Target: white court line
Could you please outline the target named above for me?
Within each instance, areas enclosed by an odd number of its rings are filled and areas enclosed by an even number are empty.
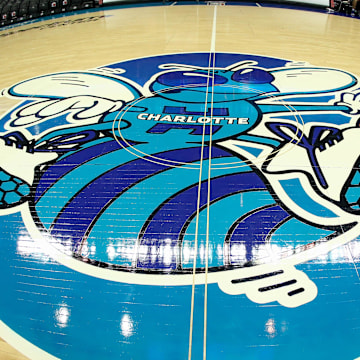
[[[0,319],[0,335],[7,343],[20,352],[31,359],[38,360],[61,360],[48,353],[34,345],[30,342],[18,334],[10,328],[4,323]]]
[[[190,318],[189,335],[189,341],[188,360],[191,360],[192,356],[192,350],[193,328],[194,309],[195,295],[195,287],[196,265],[197,260],[198,238],[199,216],[200,212],[201,190],[202,177],[203,163],[204,150],[205,138],[205,123],[204,121],[203,128],[201,147],[200,165],[199,174],[198,186],[197,199],[196,220],[195,225],[194,253],[193,258],[194,258],[192,276],[192,283],[191,306]],[[204,118],[206,114],[207,104],[207,100],[209,84],[209,76],[207,79],[206,95],[205,102],[205,111]],[[211,54],[209,60],[209,70],[210,68],[210,64]]]
[[[211,54],[213,58],[211,67],[212,69],[212,84],[211,105],[210,123],[209,147],[209,161],[208,170],[207,193],[207,210],[206,233],[205,256],[205,278],[204,301],[204,325],[203,348],[203,360],[206,360],[207,331],[207,315],[208,293],[208,273],[209,247],[209,243],[210,221],[210,205],[211,167],[212,145],[212,123],[213,115],[214,93],[214,79],[215,57],[215,52],[214,50]],[[214,49],[215,51],[215,42],[214,44]],[[215,28],[216,30],[216,23]]]
[[[192,356],[192,348],[193,326],[194,309],[195,287],[196,265],[198,234],[198,227],[200,204],[200,198],[202,174],[202,165],[204,148],[205,122],[203,128],[203,132],[201,150],[200,168],[198,188],[197,209],[196,222],[195,226],[194,255],[193,274],[191,302],[191,308],[189,332],[189,341],[188,360],[191,360]],[[214,11],[212,29],[210,51],[208,70],[208,74],[209,75],[212,70],[212,88],[214,84],[215,49],[216,37],[217,6],[215,4]],[[206,277],[205,282],[204,305],[204,325],[203,360],[206,360],[206,341],[207,333],[206,329],[207,325],[207,271],[208,263],[206,263],[205,274]],[[210,77],[208,76],[206,92],[204,116],[206,116],[207,112],[209,81]],[[207,206],[209,209],[209,188],[210,184],[208,179],[208,202]],[[212,117],[213,99],[213,93],[212,91],[211,110],[211,115]],[[208,230],[206,236],[207,247],[208,249]],[[209,159],[211,159],[211,151],[209,154]],[[210,164],[209,167],[209,172],[208,176],[210,176]]]
[[[211,43],[210,52],[213,53],[215,52],[216,34],[216,30],[217,14],[217,5],[215,5],[214,10],[213,21],[212,28],[212,32]]]
[[[212,139],[212,120],[213,114],[214,92],[214,82],[215,60],[216,38],[217,12],[217,5],[215,5],[214,10],[212,29],[211,45],[210,52],[210,58],[211,62],[209,68],[209,74],[212,70],[212,90],[210,106],[211,110],[210,119],[209,152],[208,178],[207,187],[207,221],[206,226],[205,263],[205,273],[204,306],[204,323],[203,346],[203,360],[206,360],[207,350],[207,315],[208,293],[208,264],[209,246],[209,242],[210,202],[210,195],[211,173],[211,161]],[[207,111],[207,106],[204,110]],[[208,91],[207,94],[208,97]]]

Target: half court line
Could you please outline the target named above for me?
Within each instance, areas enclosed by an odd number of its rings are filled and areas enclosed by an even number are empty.
[[[214,98],[215,76],[215,67],[216,63],[215,59],[216,43],[216,35],[217,13],[217,6],[215,6],[214,11],[212,31],[211,47],[210,54],[210,58],[212,58],[211,71],[212,69],[212,87],[210,113],[210,125],[209,148],[209,155],[208,176],[207,199],[207,209],[206,232],[205,257],[205,274],[204,297],[204,326],[203,349],[203,360],[206,360],[207,348],[207,315],[208,293],[208,287],[209,247],[210,216],[210,212],[211,170],[212,142],[212,130],[213,110]]]
[[[203,128],[200,165],[198,189],[197,204],[197,208],[195,228],[194,251],[193,275],[191,301],[191,308],[189,332],[189,343],[188,360],[191,360],[192,356],[193,323],[194,313],[195,287],[196,264],[197,258],[198,235],[200,204],[202,173],[203,157],[205,141],[205,134],[206,126],[204,121]],[[212,28],[210,50],[208,69],[208,73],[205,98],[204,117],[206,117],[209,92],[209,87],[210,75],[211,73],[212,89],[214,86],[215,50],[216,40],[217,5],[215,5],[214,10]],[[207,325],[207,290],[208,254],[209,224],[210,186],[210,180],[208,177],[207,202],[207,213],[205,259],[206,263],[205,268],[205,282],[204,305],[204,325],[203,348],[203,360],[206,360],[206,341],[207,333],[206,329]],[[212,91],[211,101],[210,128],[210,140],[208,176],[210,176],[211,162],[211,139],[213,108],[213,95],[214,91]]]

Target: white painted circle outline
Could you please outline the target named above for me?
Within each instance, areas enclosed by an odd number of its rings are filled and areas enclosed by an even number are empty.
[[[113,119],[113,135],[119,146],[133,155],[138,158],[140,158],[150,162],[171,167],[180,167],[186,169],[193,169],[197,170],[200,168],[200,164],[192,164],[184,162],[178,162],[170,160],[162,161],[163,159],[143,152],[130,144],[123,135],[121,131],[121,122],[128,110],[135,106],[144,99],[152,98],[150,97],[142,96],[132,101],[123,108],[119,113],[121,117]],[[270,99],[276,99],[277,102],[289,110],[289,113],[294,115],[296,125],[301,124],[301,127],[297,126],[297,131],[304,129],[304,122],[301,115],[289,104],[286,103],[281,99],[276,96],[252,89],[245,86],[240,86],[221,84],[223,85],[215,85],[224,87],[245,89],[258,95],[265,96]],[[212,169],[235,169],[249,166],[249,164],[254,164],[254,162],[245,160],[231,163],[219,163],[212,166]],[[155,95],[168,91],[194,87],[195,88],[199,86],[195,84],[193,85],[179,86],[163,89],[153,93]],[[286,152],[290,151],[294,147],[300,142],[302,137],[301,137],[291,143]],[[271,153],[271,158],[277,154],[281,150],[276,150]],[[266,155],[264,156],[259,156],[257,160],[262,160],[270,155]],[[118,132],[121,140],[119,142],[116,132]],[[122,146],[121,141],[123,141],[127,146]],[[239,101],[246,101],[246,99],[240,99]],[[199,125],[204,127],[207,125],[203,124]],[[230,166],[233,164],[240,164],[238,165]]]

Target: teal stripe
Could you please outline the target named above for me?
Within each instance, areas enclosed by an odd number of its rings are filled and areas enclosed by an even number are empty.
[[[294,218],[285,223],[271,235],[271,243],[283,247],[288,247],[295,248],[298,246],[307,244],[316,241],[333,233],[333,231],[317,228],[313,226],[305,224]]]
[[[298,178],[286,180],[280,180],[279,182],[283,189],[292,200],[300,207],[311,214],[317,217],[321,216],[325,218],[338,218],[338,215],[337,215],[329,209],[322,205],[318,203],[307,194]]]

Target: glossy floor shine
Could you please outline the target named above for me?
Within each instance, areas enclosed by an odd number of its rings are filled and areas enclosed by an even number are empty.
[[[360,109],[359,20],[315,12],[256,6],[169,5],[148,7],[105,9],[0,30],[0,90],[0,196],[0,337],[0,359],[157,359],[265,360],[306,359],[353,360],[360,357],[360,290],[359,159],[358,148]]]

